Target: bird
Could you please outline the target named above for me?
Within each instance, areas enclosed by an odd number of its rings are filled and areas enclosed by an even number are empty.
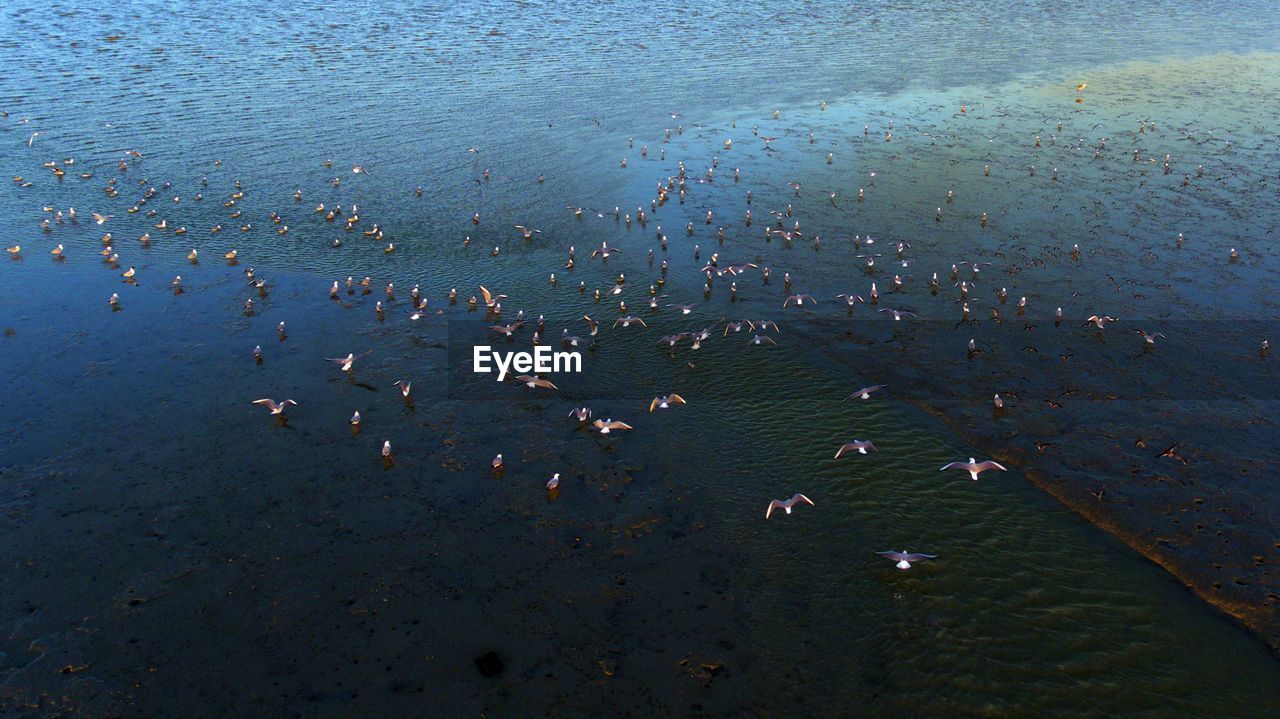
[[[633,322],[643,327],[647,328],[648,325],[640,318],[628,315],[618,318],[613,325],[615,328],[620,325],[625,328],[630,326]]]
[[[298,403],[292,399],[286,399],[278,403],[274,400],[270,398],[263,398],[252,401],[252,403],[266,406],[270,411],[270,415],[282,415],[288,405],[297,405]]]
[[[411,389],[411,382],[402,380],[398,380],[393,383],[393,386],[399,387],[402,395],[407,401],[409,397]]]
[[[1081,326],[1087,326],[1090,324],[1094,324],[1100,330],[1104,328],[1106,324],[1118,321],[1117,318],[1104,315],[1103,316],[1093,315],[1088,318]]]
[[[584,423],[592,417],[592,410],[585,406],[579,407],[572,409],[568,416],[576,418],[580,423]]]
[[[546,388],[556,390],[560,389],[557,386],[548,380],[529,375],[519,375],[514,378],[519,383],[523,384],[529,388]]]
[[[1141,329],[1137,329],[1136,332],[1143,336],[1146,345],[1154,345],[1157,338],[1166,338],[1161,332],[1149,333]]]
[[[1180,462],[1184,465],[1188,464],[1188,461],[1180,455],[1179,450],[1181,443],[1179,442],[1174,442],[1174,443],[1162,451],[1158,455],[1159,458],[1170,458]]]
[[[603,420],[596,419],[591,425],[598,430],[600,434],[605,435],[609,434],[615,430],[631,430],[633,427],[621,421],[615,421],[610,418]]]
[[[912,562],[934,559],[937,555],[891,551],[883,551],[876,554],[892,560],[896,562],[895,566],[901,570],[905,570],[910,569]]]
[[[369,354],[373,350],[369,350],[357,356],[350,352],[346,357],[336,358],[324,358],[328,361],[334,362],[339,364],[342,371],[351,372],[355,361]]]
[[[97,225],[102,225],[108,220],[115,216],[111,215],[105,215],[96,212],[92,212],[91,215],[96,223]]]
[[[664,409],[668,408],[673,405],[683,405],[687,404],[686,400],[677,394],[673,393],[666,396],[660,396],[653,398],[648,411],[652,412],[659,408]]]
[[[360,425],[362,421],[359,411],[355,411],[349,421],[350,425],[356,426]]]
[[[509,338],[513,336],[514,332],[524,325],[524,321],[518,321],[514,323],[506,325],[493,325],[488,327],[488,329]]]
[[[560,482],[560,473],[555,473],[548,481],[546,484],[546,489],[550,492],[557,490]]]
[[[486,307],[493,308],[496,304],[500,303],[504,300],[508,299],[508,296],[504,294],[493,295],[488,289],[483,286],[479,286],[484,299]]]
[[[874,386],[865,387],[855,391],[847,397],[846,397],[844,401],[857,397],[861,399],[869,399],[871,393],[875,392],[884,388],[886,385],[872,385]]]
[[[853,441],[843,444],[838,450],[833,459],[838,459],[847,454],[851,454],[855,451],[863,455],[868,454],[867,449],[878,451],[874,444],[870,441],[854,440]]]
[[[816,304],[819,302],[808,294],[788,294],[787,298],[782,300],[782,308],[790,307],[792,303],[797,307],[803,307],[805,302]]]
[[[889,312],[892,314],[894,321],[900,321],[903,316],[917,317],[915,313],[903,310],[897,310],[889,308],[883,308],[877,311],[880,312]]]
[[[813,501],[803,494],[798,493],[786,500],[772,499],[766,510],[765,519],[768,520],[775,509],[780,508],[784,510],[787,515],[792,514],[792,507],[801,502],[809,504],[811,506],[816,506]]]
[[[977,481],[981,472],[992,469],[996,469],[1002,471],[1007,471],[1007,468],[1000,464],[991,460],[987,460],[980,463],[976,462],[975,458],[970,457],[968,462],[952,462],[941,467],[940,471],[944,471],[950,469],[962,469],[968,471],[973,480]]]

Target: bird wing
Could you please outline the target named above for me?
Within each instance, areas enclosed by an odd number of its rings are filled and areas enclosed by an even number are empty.
[[[989,469],[998,469],[1002,471],[1007,471],[1007,469],[1002,465],[994,461],[988,460],[976,465],[975,469],[982,471]]]
[[[492,303],[492,296],[489,290],[483,286],[480,286],[480,289],[485,299],[486,304]]]
[[[686,400],[679,395],[674,393],[668,396],[668,403],[677,403],[682,405],[687,404]]]
[[[802,494],[798,493],[792,497],[790,501],[794,503],[797,499],[807,503],[812,506],[817,506],[808,497]]]
[[[659,398],[654,398],[651,402],[649,409],[650,412],[653,412],[660,403]]]
[[[920,553],[909,553],[902,555],[902,558],[909,562],[916,562],[928,559],[936,558],[937,555],[924,554]]]

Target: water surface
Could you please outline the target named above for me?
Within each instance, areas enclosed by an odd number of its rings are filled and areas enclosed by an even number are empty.
[[[34,715],[445,714],[823,715],[857,710],[871,716],[1270,716],[1280,705],[1275,630],[1274,369],[1256,350],[1275,320],[1275,178],[1276,18],[1262,4],[1210,10],[1183,3],[825,7],[707,8],[623,3],[571,15],[552,5],[481,3],[437,11],[377,3],[338,14],[302,3],[268,17],[246,3],[210,12],[142,2],[112,13],[73,4],[6,7],[2,55],[0,164],[33,184],[0,189],[0,226],[24,256],[0,262],[5,408],[0,488],[7,562],[0,576],[0,706]],[[546,315],[547,337],[588,332],[582,313],[605,321],[582,375],[557,377],[562,393],[535,393],[475,376],[461,363],[484,323],[464,302],[481,284],[509,295],[503,317]],[[599,439],[565,416],[579,403],[636,426],[620,438]],[[971,455],[1000,458],[1014,470],[976,483],[936,468]],[[773,279],[717,277],[705,299],[701,269],[716,251],[719,263],[771,266]],[[749,347],[723,320],[776,318],[776,347]],[[652,329],[611,329],[617,299],[593,299],[625,274],[624,300]],[[986,261],[969,299],[973,324],[962,320],[951,264]],[[714,328],[701,350],[661,351],[658,335]],[[815,311],[781,310],[784,272],[820,302]],[[873,552],[894,547],[940,555],[903,573]],[[800,491],[818,504],[763,521],[765,503]],[[650,200],[684,162],[687,196],[653,208]],[[297,399],[284,426],[248,402],[262,396]],[[836,463],[834,449],[853,437],[873,439],[880,452]],[[644,307],[667,259],[663,303],[695,304],[692,314]],[[311,210],[319,203],[361,208],[355,230]],[[78,207],[81,220],[39,230],[44,207]],[[350,379],[322,358],[373,349]],[[410,321],[407,293],[416,283],[437,314]],[[648,398],[676,390],[689,406],[650,415]],[[836,293],[868,294],[876,281],[881,301],[845,312]],[[804,237],[765,240],[774,209]],[[494,650],[505,662],[498,678],[482,677],[473,659]],[[347,277],[371,276],[371,294],[326,291]],[[854,387],[889,384],[873,401],[840,402]],[[1094,312],[1123,318],[1100,334],[1079,324]],[[97,253],[107,230],[121,261],[111,270]],[[603,263],[588,256],[603,240],[624,250]],[[269,283],[264,297],[244,284],[248,266]],[[920,315],[897,324],[874,310],[888,306]],[[1168,335],[1145,353],[1135,328]],[[41,164],[75,157],[60,182]],[[376,221],[397,251],[361,235]],[[241,181],[240,219],[222,205]],[[1187,464],[1155,456],[1178,440]],[[564,479],[554,502],[542,487],[554,471]],[[412,408],[390,383],[413,380]],[[509,469],[496,479],[488,464],[499,450]],[[511,224],[543,231],[525,244]],[[158,197],[128,214],[146,186]]]

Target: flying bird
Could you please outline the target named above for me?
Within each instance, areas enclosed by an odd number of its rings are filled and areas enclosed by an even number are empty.
[[[1136,332],[1142,335],[1146,345],[1154,345],[1157,338],[1165,338],[1165,335],[1159,332],[1152,333],[1148,333],[1141,329],[1137,329]]]
[[[327,361],[334,362],[340,365],[341,370],[347,372],[351,372],[355,361],[369,354],[373,350],[369,350],[357,356],[350,352],[346,357],[336,358],[325,358]]]
[[[673,405],[684,405],[688,403],[679,395],[674,393],[669,395],[655,397],[651,402],[649,411],[652,412],[659,408],[666,409]]]
[[[941,467],[940,471],[944,471],[950,469],[962,469],[968,471],[973,480],[977,481],[981,472],[993,469],[1007,472],[1007,468],[996,462],[989,460],[977,463],[975,458],[971,457],[968,462],[952,462]]]
[[[890,551],[877,552],[877,555],[896,561],[895,566],[901,570],[905,570],[910,569],[912,562],[919,562],[936,558],[936,555]]]
[[[851,454],[856,451],[860,454],[864,455],[868,454],[867,450],[879,451],[871,441],[855,440],[841,446],[833,459],[838,459],[847,454]]]
[[[610,418],[603,420],[596,419],[592,424],[602,435],[606,435],[610,433],[614,430],[630,430],[634,428],[621,421],[615,421]]]
[[[798,503],[803,502],[812,506],[816,506],[809,498],[802,494],[797,493],[787,500],[781,500],[775,499],[770,502],[766,510],[765,518],[768,520],[775,509],[780,508],[784,510],[787,515],[792,514],[792,507]]]
[[[557,386],[548,380],[529,375],[519,375],[514,378],[519,382],[529,388],[546,388],[556,390],[560,389]]]
[[[1118,321],[1117,318],[1104,315],[1103,316],[1093,315],[1088,318],[1081,326],[1087,326],[1090,324],[1094,324],[1098,329],[1102,329],[1109,323]]]
[[[857,397],[861,399],[869,399],[871,393],[875,392],[884,388],[886,385],[875,385],[873,386],[865,387],[858,390],[846,397],[844,401]]]
[[[299,404],[291,398],[278,403],[274,400],[270,398],[263,398],[251,402],[254,404],[265,405],[270,411],[270,415],[282,415],[288,405],[295,405]]]

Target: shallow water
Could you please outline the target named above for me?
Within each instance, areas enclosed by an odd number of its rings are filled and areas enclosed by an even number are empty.
[[[1276,18],[1247,3],[1225,11],[1159,3],[1134,6],[960,4],[930,13],[885,5],[850,15],[820,7],[716,12],[624,4],[568,17],[536,3],[417,12],[384,5],[337,19],[304,5],[249,23],[250,6],[180,18],[147,3],[110,17],[75,6],[5,9],[6,38],[39,32],[40,41],[0,47],[13,72],[0,79],[0,163],[34,184],[0,189],[0,224],[24,257],[0,262],[5,405],[0,486],[7,563],[0,577],[0,706],[39,715],[446,714],[829,714],[857,707],[868,716],[1268,716],[1280,708],[1276,623],[1275,366],[1256,351],[1275,321],[1276,140]],[[546,314],[548,336],[587,333],[584,312],[603,321],[583,374],[557,376],[558,394],[496,384],[463,363],[487,323],[464,302],[481,284],[510,295],[503,316]],[[311,211],[318,203],[360,206],[359,231],[379,222],[396,253]],[[966,456],[997,457],[1014,471],[974,483],[936,468]],[[771,266],[773,279],[717,277],[707,300],[699,270],[715,251],[719,263]],[[583,403],[636,429],[604,440],[565,416]],[[777,319],[776,347],[746,346],[750,333],[722,335],[724,319]],[[963,260],[984,261],[964,325],[949,270]],[[592,297],[626,274],[623,298],[652,328],[611,329],[617,300]],[[694,303],[691,314],[648,311],[646,287],[663,273],[645,255],[669,261],[663,303]],[[654,186],[678,171],[686,165],[688,196],[650,209]],[[789,202],[804,238],[765,241],[764,229]],[[784,271],[820,302],[813,312],[782,308]],[[702,349],[660,350],[659,335],[713,327]],[[873,552],[896,547],[940,555],[903,573]],[[765,503],[800,491],[818,504],[763,521]],[[298,400],[281,426],[248,402],[261,396]],[[38,231],[43,206],[79,208],[81,222]],[[855,437],[875,440],[878,453],[833,462],[835,447]],[[144,187],[162,184],[153,218],[125,212]],[[370,275],[374,292],[325,296],[331,282]],[[408,320],[408,289],[417,283],[438,315]],[[321,358],[371,350],[350,379]],[[875,280],[881,301],[846,312],[835,293],[867,294]],[[492,649],[506,664],[500,677],[483,678],[472,660]],[[650,415],[648,398],[673,390],[691,404]],[[107,230],[122,258],[112,272],[96,253]],[[889,384],[874,400],[841,402],[854,387]],[[1079,324],[1094,312],[1122,318],[1100,333]],[[247,266],[269,282],[265,298],[243,285]],[[241,221],[221,205],[242,180]],[[59,182],[40,163],[76,157]],[[602,240],[622,249],[604,262],[587,258]],[[151,227],[161,216],[192,231],[181,237]],[[895,323],[874,310],[889,306],[920,315]],[[518,222],[543,231],[528,244],[508,229]],[[1146,352],[1135,328],[1168,335]],[[1154,455],[1178,440],[1187,464]],[[128,147],[144,153],[122,173],[114,165]],[[542,485],[556,471],[563,488],[551,502]],[[645,206],[647,226],[613,217]],[[488,461],[501,450],[509,469],[495,479]],[[390,383],[413,380],[412,408]],[[115,214],[98,228],[89,211]],[[116,175],[120,198],[101,192]]]

